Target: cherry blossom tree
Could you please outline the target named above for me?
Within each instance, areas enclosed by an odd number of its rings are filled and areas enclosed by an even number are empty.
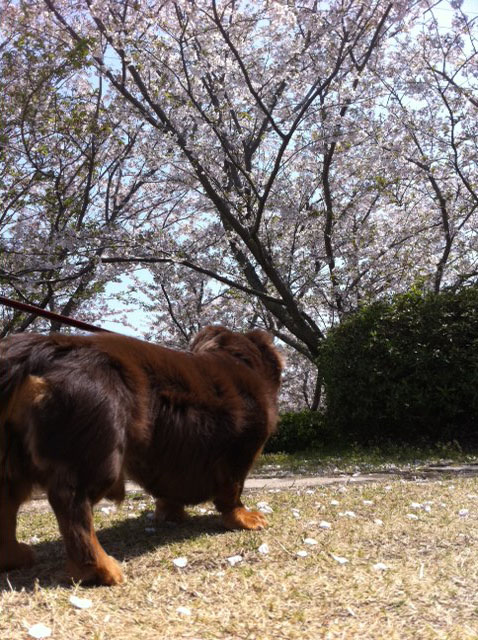
[[[19,185],[8,197],[5,283],[42,301],[47,279],[58,308],[82,308],[112,276],[139,266],[148,269],[152,278],[134,286],[152,301],[144,305],[153,322],[149,336],[180,345],[204,323],[221,321],[238,328],[265,325],[290,349],[290,401],[318,407],[322,379],[316,365],[320,344],[329,326],[358,306],[386,294],[416,286],[438,290],[477,281],[477,202],[476,198],[477,22],[459,2],[328,0],[174,0],[135,2],[128,0],[32,0],[23,7],[2,0],[9,13],[5,51],[25,56],[22,69],[30,68],[23,42],[31,36],[30,51],[37,57],[32,78],[19,73],[11,83],[11,130],[18,143],[7,145],[6,177]],[[438,12],[445,6],[452,20],[444,31]],[[45,73],[49,91],[32,92]],[[26,253],[26,236],[39,238]],[[50,270],[45,277],[37,266],[40,262]],[[57,229],[51,220],[66,221]],[[52,251],[50,237],[60,250]],[[20,167],[20,180],[12,167]]]
[[[113,96],[108,95],[101,77],[85,60],[81,46],[66,49],[59,43],[50,49],[37,31],[31,29],[28,14],[11,5],[4,12],[4,38],[1,61],[1,86],[6,106],[2,147],[1,176],[2,180],[0,225],[1,239],[0,282],[4,293],[69,316],[81,306],[83,314],[94,320],[94,312],[85,308],[115,276],[115,268],[105,269],[100,258],[106,250],[132,236],[137,225],[151,214],[160,195],[147,193],[147,185],[156,179],[157,170],[146,167],[135,152],[142,126],[121,116]],[[33,324],[42,326],[42,321],[18,312],[4,311],[3,335],[14,329],[23,330]],[[53,323],[50,328],[58,330],[60,325]]]

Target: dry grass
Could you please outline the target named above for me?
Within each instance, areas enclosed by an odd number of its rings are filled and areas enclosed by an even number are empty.
[[[131,496],[117,512],[96,514],[99,536],[106,549],[122,561],[128,582],[116,588],[87,588],[65,584],[62,571],[64,556],[52,513],[26,512],[20,518],[19,535],[25,542],[35,535],[38,563],[33,571],[13,572],[0,578],[0,638],[4,640],[28,638],[27,628],[40,621],[52,629],[51,639],[79,640],[256,638],[339,639],[424,639],[439,638],[465,640],[478,637],[478,597],[476,592],[478,563],[478,479],[457,479],[429,482],[394,481],[387,484],[335,486],[298,492],[277,490],[246,495],[249,507],[265,500],[272,509],[269,528],[261,532],[224,532],[216,516],[193,509],[194,518],[187,524],[150,531],[152,502],[140,495]],[[69,601],[71,594],[92,600],[92,607],[78,610]],[[172,561],[179,556],[188,558],[185,568],[177,568]],[[226,558],[240,554],[242,561],[232,567]],[[267,555],[257,551],[264,542],[270,547]],[[321,528],[321,521],[330,522],[330,528]],[[306,551],[308,555],[300,558],[297,551]],[[342,565],[334,556],[348,560]],[[318,544],[304,543],[310,537]],[[389,568],[376,568],[380,562]]]

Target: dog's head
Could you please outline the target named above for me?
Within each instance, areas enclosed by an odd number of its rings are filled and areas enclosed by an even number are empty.
[[[192,341],[190,348],[193,353],[218,352],[225,352],[257,371],[263,371],[267,379],[277,390],[280,385],[281,374],[284,366],[284,360],[273,344],[273,338],[268,332],[258,329],[250,331],[245,334],[234,332],[222,326],[216,325],[203,328]]]

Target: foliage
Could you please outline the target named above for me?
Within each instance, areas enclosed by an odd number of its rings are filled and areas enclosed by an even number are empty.
[[[265,452],[269,453],[282,452],[292,453],[323,448],[332,434],[327,429],[323,413],[319,411],[304,410],[299,412],[289,412],[281,414],[277,432],[268,441],[265,448]]]
[[[478,287],[468,287],[456,292],[443,292],[439,294],[414,292],[402,295],[364,307],[329,332],[322,348],[320,361],[327,391],[327,420],[340,438],[364,443],[381,440],[447,442],[454,440],[464,442],[477,440],[478,409]]]

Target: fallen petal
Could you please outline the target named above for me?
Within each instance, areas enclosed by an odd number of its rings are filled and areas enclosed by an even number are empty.
[[[88,599],[84,598],[80,598],[74,595],[72,595],[69,600],[71,604],[77,608],[82,609],[86,609],[91,607],[92,605],[92,601]]]
[[[191,615],[191,611],[188,607],[180,606],[176,609],[176,612],[181,615],[189,616]]]
[[[227,560],[231,566],[233,566],[242,561],[243,559],[241,555],[237,555],[229,557],[228,556]]]
[[[331,553],[332,558],[338,562],[340,564],[344,564],[348,563],[348,559],[347,559],[343,557],[332,554]]]
[[[264,543],[260,545],[258,549],[258,552],[262,554],[268,554],[270,550],[269,547],[267,543]]]
[[[304,544],[307,544],[313,546],[318,544],[318,543],[315,539],[311,538],[305,538],[304,540]]]
[[[301,550],[297,551],[296,555],[300,557],[304,557],[308,556],[308,552],[304,550]]]
[[[375,564],[374,563],[373,568],[376,570],[380,571],[384,571],[388,569],[389,567],[385,564],[381,562],[379,562]]]
[[[38,639],[46,638],[50,637],[52,632],[50,628],[45,625],[40,623],[34,625],[28,629],[28,634],[32,637]]]
[[[180,568],[184,568],[188,563],[188,561],[186,557],[179,557],[174,559],[173,560],[173,564],[178,567]]]
[[[321,528],[326,529],[330,529],[331,527],[331,523],[326,521],[321,521],[318,526]]]
[[[268,514],[273,513],[273,509],[270,506],[266,501],[262,501],[257,503],[257,509],[263,513],[264,513]]]

